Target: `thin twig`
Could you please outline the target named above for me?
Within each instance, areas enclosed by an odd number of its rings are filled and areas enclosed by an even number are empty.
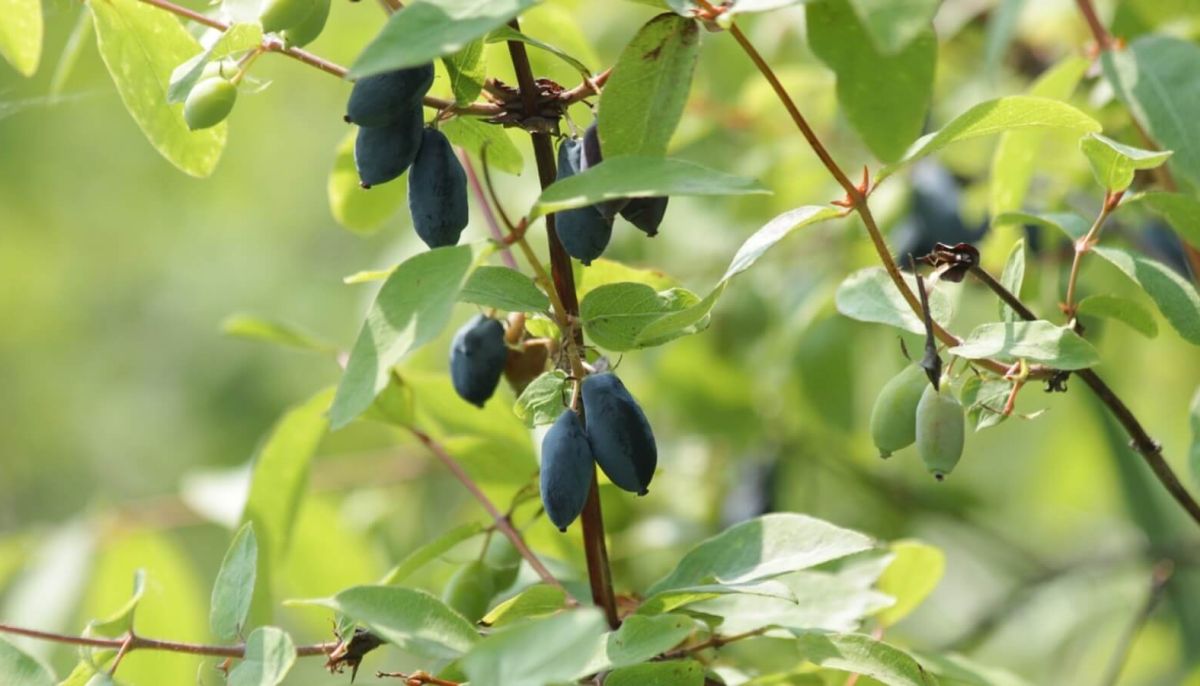
[[[503,246],[504,241],[504,234],[497,221],[496,212],[491,205],[475,171],[474,166],[468,155],[464,151],[461,155],[461,160],[466,173],[469,185],[478,205],[482,210],[486,223],[493,238]],[[511,269],[518,270],[518,265],[511,251],[506,245],[500,249],[500,256],[505,265]]]
[[[409,427],[410,432],[438,458],[467,489],[484,508],[492,518],[496,528],[506,535],[517,550],[545,583],[564,591],[572,604],[578,603],[555,576],[554,577],[527,545],[522,537],[512,526],[508,517],[501,513],[475,482],[465,471],[454,457],[449,454],[442,445],[424,432],[414,427]]]
[[[1107,193],[1101,209],[1089,230],[1083,237],[1074,241],[1074,254],[1068,278],[1065,301],[1063,309],[1069,318],[1074,318],[1076,307],[1075,303],[1076,285],[1083,257],[1098,242],[1100,233],[1107,219],[1115,209],[1124,192],[1119,193]]]
[[[220,657],[243,658],[245,653],[245,644],[221,645],[199,644],[146,638],[132,634],[125,637],[110,639],[70,635],[36,630],[4,624],[0,624],[0,633],[18,635],[45,641],[98,648],[102,648],[132,652],[136,650],[150,650]],[[301,657],[328,655],[340,642],[324,642],[315,644],[297,646],[297,655]]]
[[[728,644],[762,635],[769,629],[767,627],[728,636],[714,635],[701,642],[664,653],[661,659],[666,660],[678,659],[708,649],[716,649]]]

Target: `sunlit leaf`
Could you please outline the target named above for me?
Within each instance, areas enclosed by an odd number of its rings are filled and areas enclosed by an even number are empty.
[[[1093,133],[1080,139],[1080,148],[1089,161],[1093,174],[1101,185],[1109,192],[1123,192],[1132,184],[1135,171],[1153,169],[1165,163],[1172,154],[1172,151],[1161,151],[1145,150],[1122,144],[1099,134]]]
[[[937,683],[936,678],[926,672],[912,656],[888,644],[860,634],[829,634],[809,633],[798,637],[798,649],[804,659],[826,668],[841,670],[868,676],[888,686],[932,686]]]
[[[1044,364],[1057,369],[1069,370],[1086,368],[1099,364],[1099,354],[1093,346],[1069,328],[1043,320],[1033,321],[1005,322],[983,324],[975,328],[960,344],[947,350],[952,354],[969,359],[999,357],[1009,359],[1023,359]]]
[[[134,628],[134,618],[136,610],[145,593],[146,575],[144,569],[139,569],[134,572],[132,593],[124,605],[111,613],[103,619],[89,622],[86,632],[90,635],[95,635],[111,637],[121,637]]]
[[[1158,326],[1153,316],[1137,302],[1123,297],[1106,294],[1097,294],[1086,297],[1078,303],[1076,310],[1078,314],[1114,319],[1124,323],[1136,331],[1149,338],[1155,338],[1158,333]]]
[[[477,98],[482,90],[483,84],[486,77],[486,64],[484,60],[484,42],[477,39],[469,43],[462,49],[451,55],[443,57],[443,63],[449,76],[451,89],[457,104],[469,104]]]
[[[525,619],[552,614],[564,608],[566,603],[566,595],[562,589],[548,584],[535,584],[513,597],[497,605],[481,620],[484,625],[499,628]]]
[[[885,627],[893,625],[905,617],[922,602],[934,590],[941,579],[945,569],[945,555],[939,548],[916,540],[900,540],[892,543],[890,547],[895,556],[879,579],[877,587],[882,592],[891,596],[896,600],[895,604],[877,615],[878,621]]]
[[[566,611],[550,617],[522,622],[496,631],[477,643],[460,661],[460,665],[473,686],[537,686],[574,680],[591,659],[606,628],[603,616],[596,607]]]
[[[646,661],[677,646],[691,634],[695,627],[695,621],[684,615],[663,614],[654,616],[632,615],[626,618],[619,629],[611,634],[607,640],[606,653],[611,666],[618,667],[635,664]]]
[[[918,334],[924,334],[924,325],[920,317],[916,315],[888,275],[882,267],[868,267],[851,274],[839,285],[835,297],[836,306],[840,313],[855,320],[885,324]],[[933,320],[943,325],[949,322],[953,314],[951,300],[940,288],[929,292],[930,309]],[[904,277],[915,294],[916,290],[915,278],[904,273]]]
[[[41,0],[0,0],[0,53],[18,72],[27,77],[33,76],[39,65],[42,50],[43,32],[43,21]]]

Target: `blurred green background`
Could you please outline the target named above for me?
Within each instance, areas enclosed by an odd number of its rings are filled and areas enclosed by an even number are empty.
[[[258,61],[252,74],[271,86],[241,99],[231,119],[228,147],[214,176],[200,181],[177,172],[151,148],[125,111],[91,43],[58,97],[46,96],[57,57],[81,10],[77,3],[47,0],[47,53],[34,80],[0,67],[0,618],[6,622],[71,633],[123,603],[136,567],[147,568],[151,584],[137,622],[145,635],[207,641],[207,594],[240,507],[246,463],[280,414],[339,378],[330,359],[222,337],[221,320],[238,311],[284,320],[346,348],[352,341],[375,286],[342,284],[346,274],[389,266],[421,249],[401,211],[368,237],[338,227],[325,197],[349,85],[275,54]],[[970,435],[965,460],[945,484],[934,483],[909,449],[881,463],[864,430],[875,392],[903,362],[894,330],[843,319],[832,308],[833,289],[848,272],[874,262],[860,224],[845,219],[799,232],[731,285],[705,333],[621,358],[621,374],[646,409],[660,442],[661,470],[647,499],[604,493],[619,592],[637,592],[671,567],[685,546],[733,521],[771,509],[800,511],[886,539],[918,537],[946,550],[947,574],[931,599],[888,638],[920,650],[956,649],[1040,683],[1092,684],[1145,600],[1154,561],[1175,560],[1173,583],[1136,641],[1122,684],[1177,684],[1200,659],[1200,556],[1195,528],[1183,520],[1097,404],[1073,382],[1067,395],[1025,390],[1017,409],[1045,414]],[[775,195],[723,201],[675,200],[657,239],[621,225],[606,258],[665,272],[696,292],[715,284],[739,243],[777,212],[838,197],[834,187],[732,39],[708,33],[691,99],[672,154],[763,181]],[[441,468],[396,432],[357,425],[324,440],[278,596],[307,598],[373,580],[424,539],[482,513]],[[1069,0],[1026,3],[1006,38],[992,3],[948,0],[936,19],[941,45],[931,127],[936,127],[977,100],[1025,91],[1031,75],[1087,44],[1087,33]],[[1200,356],[1166,324],[1152,342],[1117,323],[1094,322],[1089,331],[1105,357],[1100,370],[1137,413],[1180,473],[1186,473],[1187,407],[1200,379]],[[481,413],[446,394],[446,336],[404,365],[443,434],[483,437],[457,447],[499,501],[506,501],[534,471],[533,444],[511,413],[507,387]],[[746,20],[746,27],[847,170],[874,163],[837,111],[833,77],[805,47],[802,8]],[[524,29],[601,69],[654,10],[635,4],[553,0],[525,15]],[[1029,202],[1032,209],[1095,212],[1101,196],[1074,145],[1051,146]],[[327,32],[309,49],[347,65],[385,20],[377,5],[336,1]],[[135,652],[120,671],[130,685],[218,683],[211,660]],[[992,138],[951,149],[941,160],[963,183],[963,212],[972,226],[984,220]],[[1031,256],[1025,294],[1038,312],[1054,315],[1070,253],[1046,234]],[[1129,36],[1165,21],[1193,37],[1199,14],[1194,3],[1123,2],[1115,30]],[[566,577],[583,579],[577,529],[563,537],[539,520],[529,537]],[[1128,117],[1088,80],[1072,101],[1105,122],[1106,133],[1129,140]],[[275,618],[304,642],[328,640],[329,617],[315,610],[281,609]],[[994,300],[971,283],[959,292],[957,332],[996,317]],[[492,435],[516,436],[529,473],[486,471]],[[896,178],[872,200],[888,227],[901,225],[910,204],[905,181]],[[497,176],[501,195],[514,215],[535,195],[536,176],[529,165],[521,177]],[[1092,259],[1082,275],[1083,293],[1135,292],[1115,271]],[[1144,246],[1149,218],[1132,209],[1117,218],[1112,239]],[[287,683],[330,683],[317,660],[302,660]],[[534,51],[537,72],[574,85],[572,71]],[[26,644],[65,672],[73,661],[71,648]],[[437,592],[453,567],[454,556],[424,572],[419,582]],[[370,684],[395,655],[383,650],[369,658],[358,680]],[[511,81],[503,45],[489,47],[490,72]],[[988,238],[984,259],[1002,261],[1012,241]],[[487,236],[476,216],[467,237]],[[576,106],[574,120],[588,124],[587,107]],[[529,162],[528,139],[512,134]]]

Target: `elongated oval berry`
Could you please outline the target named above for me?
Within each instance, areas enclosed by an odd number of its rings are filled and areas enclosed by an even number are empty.
[[[443,601],[450,607],[458,612],[472,623],[476,623],[486,614],[495,592],[492,572],[482,561],[476,560],[461,567],[452,575],[443,591]]]
[[[517,578],[522,560],[520,553],[508,538],[497,530],[491,538],[489,545],[484,555],[484,562],[491,571],[493,584],[496,591],[501,591],[511,586]]]
[[[545,512],[550,520],[560,531],[564,531],[581,513],[589,494],[594,473],[594,461],[590,442],[578,415],[572,410],[568,409],[561,414],[544,436],[542,447],[540,482],[541,496]]]
[[[299,25],[307,19],[309,15],[317,9],[317,0],[264,0],[259,19],[264,32],[280,32]]]
[[[617,376],[609,372],[587,376],[581,385],[584,410],[587,421],[587,433],[594,458],[609,479],[620,488],[643,496],[647,491],[657,465],[657,451],[655,439],[649,423],[642,410]]]
[[[656,236],[665,214],[669,198],[665,197],[632,198],[620,211],[621,216],[650,237]]]
[[[411,217],[418,236],[431,248],[456,245],[469,220],[469,212],[466,175],[449,141],[444,134],[435,129],[427,128],[424,132],[420,148],[408,177],[408,201]]]
[[[603,162],[603,156],[599,138],[597,122],[593,122],[585,131],[582,142],[582,149],[578,169],[580,173]],[[612,223],[616,216],[631,200],[624,198],[620,198],[599,203],[595,206],[605,219]]]
[[[612,221],[604,217],[594,205],[555,213],[555,225],[557,234],[567,253],[587,265],[603,254],[611,238],[612,228]],[[564,139],[559,147],[557,179],[561,180],[570,177],[580,171],[581,143],[574,139]]]
[[[237,99],[237,87],[232,82],[217,76],[204,79],[197,83],[188,94],[184,104],[184,118],[189,130],[198,130],[215,126],[228,117]]]
[[[281,35],[287,47],[303,47],[319,37],[325,26],[331,9],[331,0],[316,0],[314,7],[302,21],[295,25],[282,31]]]
[[[432,85],[434,78],[434,68],[432,62],[423,65],[371,75],[361,78],[354,83],[347,105],[346,121],[360,126],[373,127],[384,126],[397,120],[415,104],[419,104]]]
[[[929,471],[939,481],[952,471],[962,455],[965,439],[965,425],[964,410],[949,388],[949,383],[943,379],[940,392],[934,389],[932,385],[926,385],[916,410],[915,438],[917,450]]]
[[[887,458],[894,452],[912,444],[916,438],[916,412],[924,390],[931,385],[923,369],[916,364],[909,364],[885,384],[877,397],[871,413],[870,428],[872,439],[880,453],[880,457]]]
[[[409,105],[406,113],[398,120],[386,126],[373,128],[361,127],[358,132],[355,144],[355,163],[363,189],[390,181],[404,174],[416,159],[423,139],[423,111],[420,105]]]
[[[494,394],[504,369],[507,356],[503,325],[499,321],[477,314],[457,331],[452,342],[450,354],[450,370],[453,385],[458,395],[468,402],[480,407]]]

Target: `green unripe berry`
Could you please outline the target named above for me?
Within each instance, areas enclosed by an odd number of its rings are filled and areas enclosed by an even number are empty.
[[[287,47],[302,47],[310,43],[318,37],[324,28],[330,12],[331,0],[317,0],[315,8],[298,24],[282,31],[281,35]]]
[[[299,26],[317,9],[318,0],[264,0],[260,17],[260,22],[264,32],[279,32]]]
[[[190,130],[196,130],[208,128],[218,124],[228,117],[237,99],[237,87],[231,82],[221,77],[212,77],[200,81],[192,89],[185,100],[183,112],[185,121]]]
[[[443,600],[447,605],[461,614],[472,623],[476,623],[486,614],[495,591],[493,581],[492,571],[481,561],[476,560],[458,569],[448,582],[443,592]]]
[[[870,418],[870,430],[872,439],[882,458],[887,458],[894,452],[913,444],[916,438],[915,419],[918,405],[924,391],[930,384],[922,368],[914,364],[910,364],[885,384],[875,401]]]
[[[522,559],[519,552],[508,538],[497,531],[492,537],[484,557],[484,561],[491,570],[493,583],[495,590],[500,591],[508,588],[514,583],[518,575]]]
[[[950,391],[948,382],[943,380],[940,392],[927,385],[918,404],[916,415],[915,438],[917,450],[930,473],[939,481],[952,471],[962,455],[965,439],[965,417],[963,407]]]

